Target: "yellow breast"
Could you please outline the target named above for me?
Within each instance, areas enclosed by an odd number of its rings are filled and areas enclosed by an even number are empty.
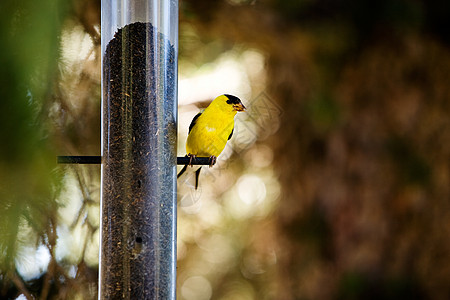
[[[186,145],[187,154],[193,154],[197,156],[204,156],[208,157],[213,155],[218,157],[223,150],[234,127],[234,115],[225,114],[206,109],[199,117],[196,122],[190,133],[189,133]]]

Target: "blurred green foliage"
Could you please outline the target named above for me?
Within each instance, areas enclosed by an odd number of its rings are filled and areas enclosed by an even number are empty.
[[[4,0],[0,5],[0,144],[0,274],[14,271],[14,258],[19,247],[24,244],[37,244],[39,235],[29,233],[29,227],[35,232],[41,232],[46,229],[51,216],[55,214],[56,206],[54,197],[59,175],[54,171],[55,163],[55,156],[48,139],[48,125],[44,108],[52,94],[59,53],[59,36],[67,5],[66,1],[45,0],[41,1],[24,1]]]

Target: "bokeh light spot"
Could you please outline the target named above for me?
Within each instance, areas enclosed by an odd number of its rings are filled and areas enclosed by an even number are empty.
[[[188,300],[206,300],[211,299],[212,293],[212,288],[210,283],[207,279],[202,276],[192,276],[185,280],[181,288],[181,293],[184,298]]]

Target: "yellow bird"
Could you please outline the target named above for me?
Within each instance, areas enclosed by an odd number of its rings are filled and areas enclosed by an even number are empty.
[[[190,163],[184,166],[176,178],[181,176],[186,170],[188,165],[192,165],[192,160],[196,157],[210,157],[210,167],[214,165],[217,158],[223,150],[227,142],[232,136],[234,128],[234,118],[237,112],[244,111],[246,108],[238,97],[227,94],[216,97],[205,110],[197,114],[193,119],[189,127],[189,132],[186,144],[186,148],[187,154],[190,158]],[[198,179],[201,167],[196,170],[195,185],[196,190],[198,186]]]

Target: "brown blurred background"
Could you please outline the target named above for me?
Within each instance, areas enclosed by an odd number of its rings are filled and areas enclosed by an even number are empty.
[[[178,259],[177,299],[450,299],[450,17],[450,1],[393,0],[369,1],[285,0],[180,0],[179,50],[180,100],[179,155],[184,155],[184,142],[191,117],[217,92],[230,92],[240,97],[250,112],[237,118],[237,131],[216,167],[202,174],[200,189],[197,193],[187,181],[179,181]],[[0,3],[0,141],[0,299],[93,299],[97,298],[100,174],[100,166],[56,166],[55,155],[100,155],[100,1],[8,1]],[[207,78],[212,79],[219,88],[211,89]]]

